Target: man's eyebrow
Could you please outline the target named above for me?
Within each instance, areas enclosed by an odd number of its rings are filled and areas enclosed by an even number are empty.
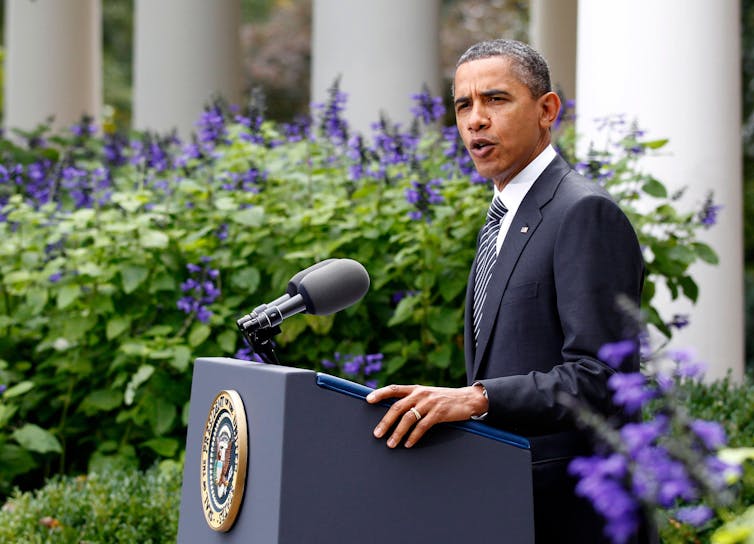
[[[478,93],[483,97],[499,96],[500,95],[508,96],[512,96],[510,92],[502,89],[491,89]],[[466,103],[471,99],[467,96],[462,96],[455,99],[454,102],[455,105]]]
[[[480,93],[482,96],[487,97],[499,95],[511,96],[511,93],[508,91],[500,89],[489,89],[491,90],[484,91]]]

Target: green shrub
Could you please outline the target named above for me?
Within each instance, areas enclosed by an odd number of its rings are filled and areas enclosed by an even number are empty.
[[[49,542],[65,544],[128,542],[145,544],[172,543],[176,542],[181,486],[181,467],[174,462],[166,462],[145,472],[134,470],[113,470],[82,477],[54,477],[42,488],[33,492],[15,492],[0,510],[0,542],[22,542],[31,544]]]
[[[247,356],[234,321],[252,308],[280,296],[293,273],[327,257],[349,257],[364,264],[373,280],[371,290],[360,303],[333,316],[297,316],[284,322],[277,352],[283,363],[332,372],[373,385],[396,381],[454,385],[464,382],[462,339],[464,294],[477,233],[490,197],[489,182],[478,178],[454,128],[436,127],[441,101],[419,94],[416,123],[406,131],[382,119],[372,140],[351,133],[340,116],[344,96],[333,87],[331,100],[317,109],[315,118],[291,126],[265,121],[253,103],[249,111],[233,113],[220,105],[209,106],[192,141],[182,142],[170,134],[100,135],[87,119],[67,134],[51,136],[44,129],[0,141],[0,495],[14,482],[33,487],[51,474],[88,472],[110,464],[145,467],[162,458],[177,458],[183,448],[193,359],[199,356]],[[640,157],[663,143],[640,141],[640,132],[624,125],[622,134],[577,166],[612,191],[635,225],[646,251],[649,276],[644,303],[652,322],[669,335],[672,318],[660,316],[650,305],[655,282],[667,282],[673,295],[696,299],[696,287],[687,269],[698,258],[714,262],[714,252],[696,240],[694,231],[710,220],[694,212],[680,213],[660,182],[639,172]],[[640,194],[651,195],[657,207],[639,213],[634,206]],[[607,125],[614,137],[619,124]]]

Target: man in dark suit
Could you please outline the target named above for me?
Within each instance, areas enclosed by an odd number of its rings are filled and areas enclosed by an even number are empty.
[[[549,70],[543,58],[527,45],[512,40],[497,40],[473,45],[458,61],[454,82],[454,99],[457,127],[479,173],[495,182],[493,205],[478,240],[477,255],[472,266],[467,295],[465,327],[465,353],[468,387],[454,389],[419,386],[387,386],[368,395],[369,403],[398,397],[373,432],[377,438],[387,437],[388,447],[413,446],[433,424],[473,418],[530,438],[532,446],[536,541],[540,543],[571,542],[583,544],[603,541],[601,521],[586,501],[576,497],[566,466],[575,455],[590,454],[590,443],[561,401],[562,395],[574,397],[606,415],[614,412],[606,381],[616,371],[597,358],[599,347],[634,334],[616,303],[620,294],[639,304],[643,277],[643,261],[635,232],[622,211],[599,185],[575,173],[552,148],[550,130],[560,111],[560,100],[551,88]],[[638,359],[629,357],[621,370],[637,371]]]

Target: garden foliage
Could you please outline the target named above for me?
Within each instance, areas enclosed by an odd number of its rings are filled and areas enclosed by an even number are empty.
[[[53,542],[61,544],[124,542],[149,544],[176,543],[182,475],[180,464],[167,461],[144,472],[132,469],[113,469],[85,476],[52,478],[44,487],[34,492],[15,492],[0,510],[0,542],[14,542],[35,543]]]
[[[468,271],[491,192],[489,182],[478,177],[453,127],[438,127],[443,102],[424,93],[416,96],[415,122],[406,128],[381,119],[370,136],[351,133],[342,116],[346,98],[334,85],[329,102],[315,107],[313,117],[290,125],[267,121],[255,99],[244,111],[217,103],[208,106],[192,139],[183,142],[174,135],[99,133],[90,120],[84,120],[65,135],[50,135],[45,129],[0,140],[0,391],[0,494],[14,482],[35,485],[46,475],[102,468],[106,465],[147,466],[156,458],[177,458],[183,448],[193,359],[199,356],[251,356],[235,327],[235,320],[259,304],[279,297],[293,273],[327,257],[348,257],[363,263],[371,275],[371,290],[360,303],[334,316],[296,316],[283,323],[277,351],[283,363],[327,371],[375,386],[388,381],[454,385],[463,383],[462,314]],[[660,182],[640,171],[640,158],[663,142],[644,142],[635,127],[613,120],[605,126],[613,138],[605,148],[573,163],[613,193],[638,230],[649,272],[644,304],[652,323],[667,334],[678,316],[662,316],[650,305],[656,282],[666,282],[674,295],[696,299],[697,288],[686,269],[697,259],[715,262],[714,252],[696,240],[695,231],[711,221],[712,203],[700,203],[700,210],[682,212]],[[563,125],[559,144],[564,153],[572,147],[573,133]],[[641,195],[651,203],[640,212],[636,205]]]

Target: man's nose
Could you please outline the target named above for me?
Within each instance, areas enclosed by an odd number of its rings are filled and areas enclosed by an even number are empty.
[[[478,131],[488,127],[490,123],[489,116],[483,104],[474,104],[468,118],[468,129],[472,131]]]

